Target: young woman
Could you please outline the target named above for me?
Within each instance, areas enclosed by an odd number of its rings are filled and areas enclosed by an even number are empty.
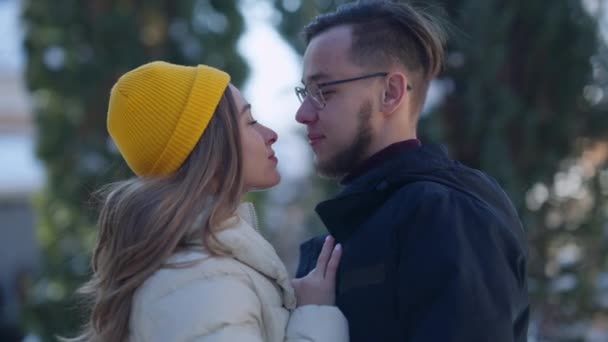
[[[272,187],[281,180],[272,146],[277,140],[276,133],[254,120],[250,107],[225,72],[206,66],[188,67],[153,61],[127,73],[115,83],[111,93],[108,114],[108,130],[116,146],[136,177],[105,187],[98,224],[100,236],[92,258],[93,277],[81,290],[91,298],[92,304],[90,320],[83,334],[76,340],[97,341],[231,341],[348,341],[347,322],[342,314],[334,305],[335,275],[342,249],[331,238],[327,239],[316,269],[307,276],[291,282],[284,266],[273,248],[258,232],[255,212],[252,205],[240,201],[247,191]]]

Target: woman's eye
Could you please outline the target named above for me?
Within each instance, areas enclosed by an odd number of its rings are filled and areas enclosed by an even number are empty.
[[[250,120],[249,123],[250,125],[254,125],[258,123],[258,121],[256,120]]]

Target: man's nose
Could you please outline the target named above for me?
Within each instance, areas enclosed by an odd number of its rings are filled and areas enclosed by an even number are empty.
[[[307,125],[317,120],[318,116],[316,109],[312,105],[310,99],[305,99],[300,105],[296,113],[295,119],[299,123]]]

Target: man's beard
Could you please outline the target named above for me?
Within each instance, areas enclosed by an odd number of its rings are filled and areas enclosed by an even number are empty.
[[[361,163],[365,153],[368,149],[371,143],[372,137],[372,131],[370,122],[372,111],[372,104],[370,99],[361,105],[357,115],[358,123],[357,133],[352,143],[344,149],[338,152],[332,157],[325,161],[316,160],[316,166],[317,172],[322,176],[331,179],[341,179],[356,168]]]

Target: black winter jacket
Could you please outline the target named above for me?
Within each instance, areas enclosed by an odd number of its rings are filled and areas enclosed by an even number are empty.
[[[316,211],[330,232],[343,246],[343,254],[338,273],[336,303],[349,320],[351,341],[470,342],[523,342],[527,340],[529,309],[526,278],[527,260],[526,237],[516,211],[504,192],[494,180],[482,173],[449,159],[443,147],[426,145],[397,156],[356,179],[334,198],[318,204]],[[315,265],[324,237],[316,237],[302,245],[297,277],[307,274]]]

